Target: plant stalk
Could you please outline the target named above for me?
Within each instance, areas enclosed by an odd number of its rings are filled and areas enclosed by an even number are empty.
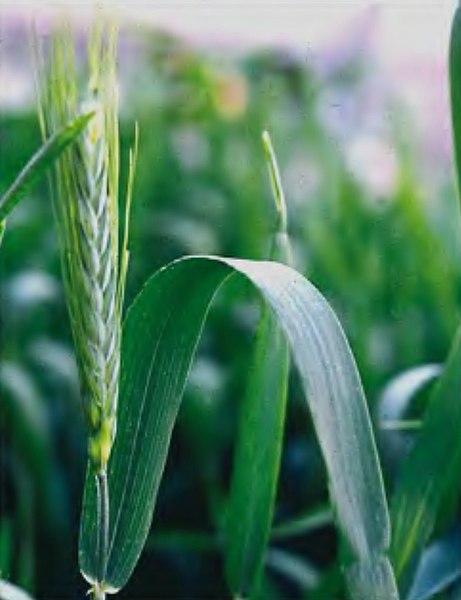
[[[92,588],[91,592],[91,596],[92,600],[105,600],[106,598],[105,590],[100,588],[97,584]]]
[[[105,596],[104,586],[105,582],[107,565],[109,537],[109,494],[106,469],[96,474],[97,508],[98,537],[97,552],[97,578],[98,584],[93,589],[93,595],[95,600],[104,600]]]

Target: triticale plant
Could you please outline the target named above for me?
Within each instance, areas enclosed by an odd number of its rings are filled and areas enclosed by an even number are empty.
[[[66,33],[60,33],[54,37],[45,72],[41,116],[43,133],[47,137],[71,117],[88,109],[94,111],[94,117],[77,144],[58,161],[53,184],[53,201],[61,247],[65,286],[79,369],[84,410],[89,434],[88,451],[95,473],[104,470],[107,463],[115,431],[115,418],[118,390],[120,332],[120,306],[117,300],[119,292],[117,183],[118,177],[118,140],[114,98],[115,90],[111,67],[114,61],[112,39],[102,44],[99,32],[93,35],[89,49],[89,83],[86,98],[79,99],[76,68],[73,48]]]
[[[446,366],[432,394],[421,431],[404,462],[394,486],[390,512],[366,398],[352,351],[335,313],[319,289],[291,266],[287,211],[275,155],[267,132],[262,136],[276,205],[270,261],[199,255],[179,258],[151,275],[127,311],[122,330],[122,310],[128,258],[127,238],[137,141],[129,163],[123,237],[119,242],[119,153],[114,30],[98,24],[89,39],[87,68],[80,74],[68,30],[53,35],[47,52],[38,51],[39,113],[45,148],[26,168],[0,200],[0,231],[34,165],[50,164],[50,157],[56,158],[52,187],[54,212],[60,242],[63,277],[77,359],[88,442],[88,468],[80,523],[79,566],[94,600],[119,592],[127,585],[150,536],[159,491],[188,376],[213,299],[230,277],[241,277],[263,300],[241,413],[228,498],[217,504],[216,535],[211,540],[214,551],[222,551],[228,588],[234,598],[251,600],[266,597],[266,569],[288,561],[273,543],[289,532],[306,533],[306,518],[272,527],[282,450],[291,363],[296,370],[323,457],[332,508],[326,516],[336,523],[339,541],[338,565],[332,572],[334,589],[341,588],[350,600],[393,600],[429,597],[410,592],[450,488],[459,489],[461,403],[461,331],[456,335]],[[452,29],[450,64],[453,117],[458,179],[461,183],[461,11],[458,7]],[[2,585],[0,596],[13,600],[16,589]],[[332,598],[328,580],[325,593]],[[296,572],[302,562],[295,557]]]

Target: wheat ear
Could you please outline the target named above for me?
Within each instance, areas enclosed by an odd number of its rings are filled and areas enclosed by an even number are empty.
[[[120,362],[121,308],[126,267],[122,269],[123,277],[119,277],[119,253],[118,184],[119,154],[117,104],[117,91],[115,81],[115,33],[112,29],[108,32],[96,26],[88,44],[88,84],[83,99],[79,98],[73,43],[69,31],[60,31],[53,36],[49,53],[39,68],[41,126],[45,137],[83,110],[92,110],[95,114],[79,141],[58,160],[53,180],[53,203],[59,237],[66,294],[79,371],[84,412],[88,430],[88,451],[91,465],[96,474],[105,471],[115,434]],[[121,252],[126,254],[126,241]]]

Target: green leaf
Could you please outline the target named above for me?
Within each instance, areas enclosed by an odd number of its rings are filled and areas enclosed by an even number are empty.
[[[458,6],[455,11],[452,23],[449,50],[449,76],[450,82],[451,104],[453,140],[455,160],[456,180],[458,188],[458,195],[461,202],[461,8]]]
[[[234,468],[226,526],[226,568],[229,585],[234,595],[254,596],[257,592],[265,550],[270,532],[282,449],[289,368],[289,354],[286,340],[272,312],[265,306],[257,334],[255,355],[249,370],[250,377],[243,402],[234,463]]]
[[[424,364],[408,369],[394,377],[387,384],[380,397],[377,417],[380,429],[390,429],[389,423],[397,423],[403,420],[414,399],[422,389],[439,376],[442,370],[442,366],[438,364]]]
[[[293,519],[277,525],[272,529],[271,536],[271,540],[282,540],[286,538],[303,535],[304,536],[316,530],[330,525],[333,521],[333,516],[331,508],[327,506],[323,506],[310,511]]]
[[[4,580],[0,579],[0,600],[33,600],[25,591],[18,587]]]
[[[267,305],[263,307],[256,337],[254,356],[251,361],[245,395],[241,409],[230,494],[225,525],[225,564],[228,583],[233,595],[241,597],[255,597],[259,594],[264,557],[272,523],[283,442],[289,372],[289,351],[286,339],[273,312]],[[289,264],[291,260],[291,250],[287,232],[287,212],[276,159],[268,133],[264,131],[263,138],[277,214],[277,225],[269,258]]]
[[[416,563],[433,530],[441,503],[451,486],[459,487],[459,473],[461,469],[461,345],[461,329],[457,335],[443,372],[432,393],[425,415],[423,426],[407,459],[403,465],[397,482],[391,505],[391,519],[393,528],[391,556],[397,579],[403,579],[402,587],[407,588]]]
[[[61,154],[78,136],[92,117],[94,113],[87,113],[78,117],[65,126],[47,140],[32,157],[23,168],[14,181],[0,199],[0,242],[5,220],[11,211],[32,186],[42,177],[50,166]]]
[[[353,598],[357,600],[392,600],[398,598],[390,566],[386,557],[390,531],[386,500],[372,429],[360,380],[351,351],[340,325],[330,306],[316,288],[293,269],[274,262],[237,260],[214,257],[190,257],[172,263],[159,271],[149,280],[128,311],[123,333],[119,427],[109,466],[108,478],[111,502],[110,539],[106,582],[108,590],[117,590],[124,586],[133,571],[150,529],[158,489],[165,465],[171,436],[190,366],[211,301],[223,282],[234,272],[240,272],[256,287],[275,313],[286,336],[306,394],[328,471],[331,493],[338,521],[350,548]],[[96,504],[94,478],[89,476],[86,482],[80,540],[80,568],[86,579],[94,583],[96,562]]]

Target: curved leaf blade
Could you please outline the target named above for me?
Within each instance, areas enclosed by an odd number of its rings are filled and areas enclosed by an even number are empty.
[[[66,125],[47,140],[36,152],[26,164],[13,182],[0,199],[0,226],[4,226],[4,221],[11,211],[30,188],[33,185],[44,175],[46,171],[52,164],[70,144],[74,142],[92,117],[93,113],[92,112],[81,115]]]
[[[407,411],[413,400],[422,389],[440,375],[442,370],[442,366],[438,364],[426,364],[408,369],[394,377],[385,387],[380,397],[377,415],[380,427],[385,427],[386,423],[393,422],[397,422],[403,419]]]
[[[7,581],[0,579],[0,600],[32,600],[31,596],[30,596],[23,590]]]
[[[223,264],[218,269],[211,263],[181,276],[181,263],[174,263],[168,268],[162,269],[149,280],[130,308],[123,328],[121,374],[117,433],[109,464],[108,475],[110,506],[110,541],[106,581],[110,589],[120,589],[127,581],[139,557],[150,528],[158,489],[166,462],[169,445],[191,363],[207,311],[213,296],[230,272]],[[80,537],[79,557],[82,574],[91,583],[95,582],[96,514],[96,490],[93,476],[88,475],[85,488]]]
[[[356,600],[390,600],[399,598],[386,554],[391,535],[385,495],[372,429],[360,380],[351,351],[340,325],[329,305],[316,288],[294,270],[278,263],[227,259],[216,257],[190,257],[172,263],[155,274],[147,283],[129,310],[124,328],[119,426],[108,473],[111,502],[110,547],[107,572],[107,585],[110,590],[120,589],[127,581],[140,555],[150,527],[157,493],[166,460],[170,440],[190,366],[207,311],[215,293],[231,273],[239,272],[252,282],[276,314],[291,349],[294,362],[299,370],[327,467],[338,522],[347,540],[356,573],[351,590]],[[90,477],[86,485],[80,541],[80,567],[88,581],[94,580],[95,491]]]

